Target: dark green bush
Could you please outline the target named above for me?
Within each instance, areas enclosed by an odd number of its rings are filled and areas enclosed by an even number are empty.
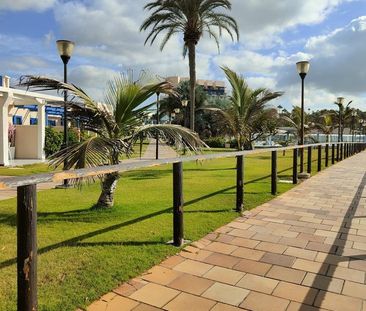
[[[48,157],[53,154],[60,150],[61,146],[63,142],[63,134],[60,132],[51,127],[46,127],[45,134],[45,145],[44,149],[46,156],[47,157]]]
[[[212,137],[204,140],[204,141],[209,147],[214,148],[224,148],[225,146],[225,138],[221,137]]]
[[[62,146],[63,142],[63,132],[57,131],[55,128],[51,127],[46,127],[45,136],[45,145],[44,149],[46,156],[47,157],[48,157],[60,150]],[[77,131],[73,129],[69,129],[68,132],[68,139],[70,145],[79,141],[79,139]]]

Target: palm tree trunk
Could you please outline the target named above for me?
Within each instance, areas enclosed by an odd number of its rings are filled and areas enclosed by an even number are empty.
[[[97,204],[92,208],[95,209],[105,209],[112,208],[114,204],[114,196],[117,184],[119,178],[119,174],[117,173],[109,173],[111,174],[106,174],[102,182],[102,191],[99,198]]]
[[[196,77],[196,47],[194,42],[187,42],[189,58],[189,62],[190,82],[190,128],[193,132],[195,129],[195,99]]]

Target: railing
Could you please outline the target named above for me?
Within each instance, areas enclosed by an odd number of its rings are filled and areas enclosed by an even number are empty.
[[[152,161],[145,161],[92,168],[33,175],[24,177],[0,178],[0,189],[17,188],[17,305],[18,311],[37,311],[37,305],[37,184],[48,182],[59,182],[68,179],[97,176],[114,172],[124,172],[132,170],[169,164],[173,164],[173,245],[180,247],[183,243],[184,232],[183,211],[183,162],[188,162],[237,157],[236,171],[236,212],[242,212],[244,204],[244,157],[250,155],[261,153],[271,152],[271,192],[274,196],[277,192],[277,155],[279,151],[293,150],[293,161],[292,180],[293,184],[298,184],[298,150],[303,156],[304,148],[308,149],[307,173],[311,173],[312,167],[312,150],[317,148],[317,170],[320,171],[322,167],[322,150],[325,149],[325,167],[329,167],[329,157],[332,164],[366,149],[366,143],[325,143],[308,145],[278,148],[260,149],[248,151],[231,152],[156,160]],[[331,158],[329,156],[331,147]]]

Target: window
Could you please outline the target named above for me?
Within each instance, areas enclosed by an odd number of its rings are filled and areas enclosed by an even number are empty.
[[[20,116],[14,115],[12,119],[13,119],[13,125],[22,125],[22,116]]]
[[[47,125],[50,126],[56,126],[56,121],[54,120],[48,120],[48,121]]]
[[[30,125],[37,125],[38,121],[37,118],[30,118]]]

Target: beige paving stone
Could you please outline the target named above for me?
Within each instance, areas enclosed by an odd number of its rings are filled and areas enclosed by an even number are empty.
[[[162,262],[161,265],[168,268],[172,268],[178,264],[184,261],[185,259],[180,256],[172,256]]]
[[[235,285],[245,274],[245,273],[221,267],[219,267],[215,266],[205,274],[202,276],[209,279],[218,281],[223,283],[227,283],[233,285]]]
[[[323,262],[339,266],[348,267],[349,263],[348,258],[331,254],[324,253],[320,252],[318,252],[316,257],[315,260],[315,261],[319,262]]]
[[[342,279],[356,282],[360,283],[364,283],[365,279],[365,272],[357,270],[342,267],[330,265],[327,275],[333,277]]]
[[[182,274],[183,273],[179,272],[160,266],[156,266],[151,269],[145,274],[142,275],[142,279],[155,283],[157,283],[163,285],[167,285]]]
[[[179,294],[180,292],[176,290],[162,286],[157,284],[150,283],[148,284],[131,295],[130,298],[148,304],[158,307],[162,307]]]
[[[284,245],[267,242],[260,242],[255,248],[255,249],[273,253],[282,254],[284,253],[287,248],[288,247]]]
[[[230,243],[230,244],[242,247],[251,248],[255,248],[260,242],[261,241],[251,240],[253,239],[248,239],[236,237],[228,243]]]
[[[288,247],[284,253],[286,255],[293,256],[299,258],[311,260],[314,260],[318,252],[309,250],[293,247]]]
[[[265,253],[262,251],[246,248],[242,247],[239,247],[234,251],[230,254],[237,257],[244,258],[257,261],[262,258],[262,257]]]
[[[362,300],[355,298],[337,294],[329,292],[321,291],[318,295],[315,301],[314,306],[335,311],[360,311],[362,307]]]
[[[245,238],[249,238],[253,237],[256,233],[253,231],[244,230],[238,229],[232,229],[234,230],[230,230],[227,234],[238,237]]]
[[[283,255],[281,254],[269,253],[265,253],[265,255],[259,260],[262,262],[281,266],[290,267],[294,264],[296,258],[292,256]]]
[[[189,259],[201,261],[211,255],[213,252],[201,249],[193,248],[197,251],[191,251],[183,250],[179,253],[181,257]]]
[[[236,264],[233,268],[240,271],[264,276],[269,270],[272,266],[269,264],[263,263],[245,259],[241,259],[238,264]]]
[[[308,241],[294,238],[290,238],[284,237],[280,239],[279,243],[282,244],[286,245],[291,246],[302,248],[304,248],[308,243]]]
[[[201,277],[198,277],[193,275],[187,274],[183,274],[169,284],[169,287],[182,291],[190,293],[197,295],[200,295],[205,291],[211,286],[215,283],[214,282]]]
[[[243,309],[241,308],[236,307],[229,305],[221,303],[217,303],[210,311],[243,311]]]
[[[162,309],[154,307],[143,303],[140,304],[131,311],[159,311]]]
[[[297,237],[298,239],[302,239],[304,240],[316,242],[323,243],[325,241],[326,237],[313,234],[304,233],[300,233]]]
[[[296,302],[292,301],[289,306],[286,310],[287,311],[327,311],[324,309],[319,309],[321,308],[311,306]]]
[[[263,293],[251,292],[248,296],[240,306],[241,307],[254,311],[267,311],[271,310],[276,311],[282,311],[286,310],[288,305],[289,305],[290,301],[288,300],[264,294]]]
[[[235,237],[231,235],[221,234],[216,238],[216,240],[214,241],[219,242],[226,243],[231,244],[233,243],[230,243]]]
[[[87,309],[87,311],[105,311],[107,306],[107,302],[103,301],[99,301],[101,300],[97,301],[96,301],[91,304]]]
[[[335,253],[336,249],[336,246],[328,244],[321,243],[315,242],[310,242],[306,245],[306,249],[322,252],[329,253]]]
[[[349,268],[357,270],[366,271],[366,260],[360,260],[354,259],[349,261]]]
[[[117,294],[117,296],[107,303],[107,307],[106,307],[105,311],[129,311],[135,308],[139,303],[131,299],[124,297],[118,296]]]
[[[273,266],[266,275],[266,277],[269,277],[275,279],[289,282],[299,284],[300,285],[304,278],[306,273],[303,271],[293,269],[279,266]]]
[[[344,282],[345,281],[340,279],[329,277],[323,275],[311,273],[307,273],[304,280],[303,279],[302,285],[324,290],[337,293],[341,293],[343,286]]]
[[[204,259],[203,262],[214,265],[223,266],[221,267],[231,268],[237,264],[241,259],[241,258],[236,257],[228,255],[217,253],[213,253],[213,254]]]
[[[202,296],[211,299],[228,304],[238,306],[244,299],[249,293],[249,291],[248,290],[220,283],[216,283],[213,285],[202,294]]]
[[[346,280],[343,289],[342,294],[349,296],[355,297],[357,298],[366,299],[366,285],[352,282]]]
[[[235,222],[231,222],[228,226],[233,228],[245,230],[251,227],[251,224],[248,222],[243,223],[234,221]]]
[[[256,233],[253,237],[253,239],[261,241],[276,243],[281,239],[281,237],[272,235],[270,234]]]
[[[273,292],[273,295],[276,296],[293,301],[294,301],[310,305],[312,305],[318,292],[318,290],[311,288],[295,284],[284,282],[280,282]]]
[[[177,311],[187,311],[187,306],[190,310],[201,311],[207,311],[211,309],[216,303],[216,301],[211,300],[204,298],[185,293],[181,293],[175,298],[166,305],[165,304],[164,309],[168,310]]]
[[[296,259],[292,267],[295,269],[321,274],[326,274],[327,271],[329,266],[327,263],[321,263],[308,260],[304,259]]]
[[[201,276],[204,274],[214,266],[208,264],[188,259],[187,260],[179,264],[173,268],[174,270],[194,275]]]
[[[205,250],[226,254],[229,254],[236,250],[238,248],[237,246],[219,242],[212,242],[212,243],[207,246],[206,246]]]
[[[293,231],[301,233],[307,233],[311,234],[315,232],[315,229],[306,227],[296,226],[291,226],[289,230],[289,231]]]
[[[278,285],[279,281],[264,277],[256,275],[251,274],[247,274],[235,285],[237,286],[245,288],[251,290],[268,294],[271,294],[276,286]]]

